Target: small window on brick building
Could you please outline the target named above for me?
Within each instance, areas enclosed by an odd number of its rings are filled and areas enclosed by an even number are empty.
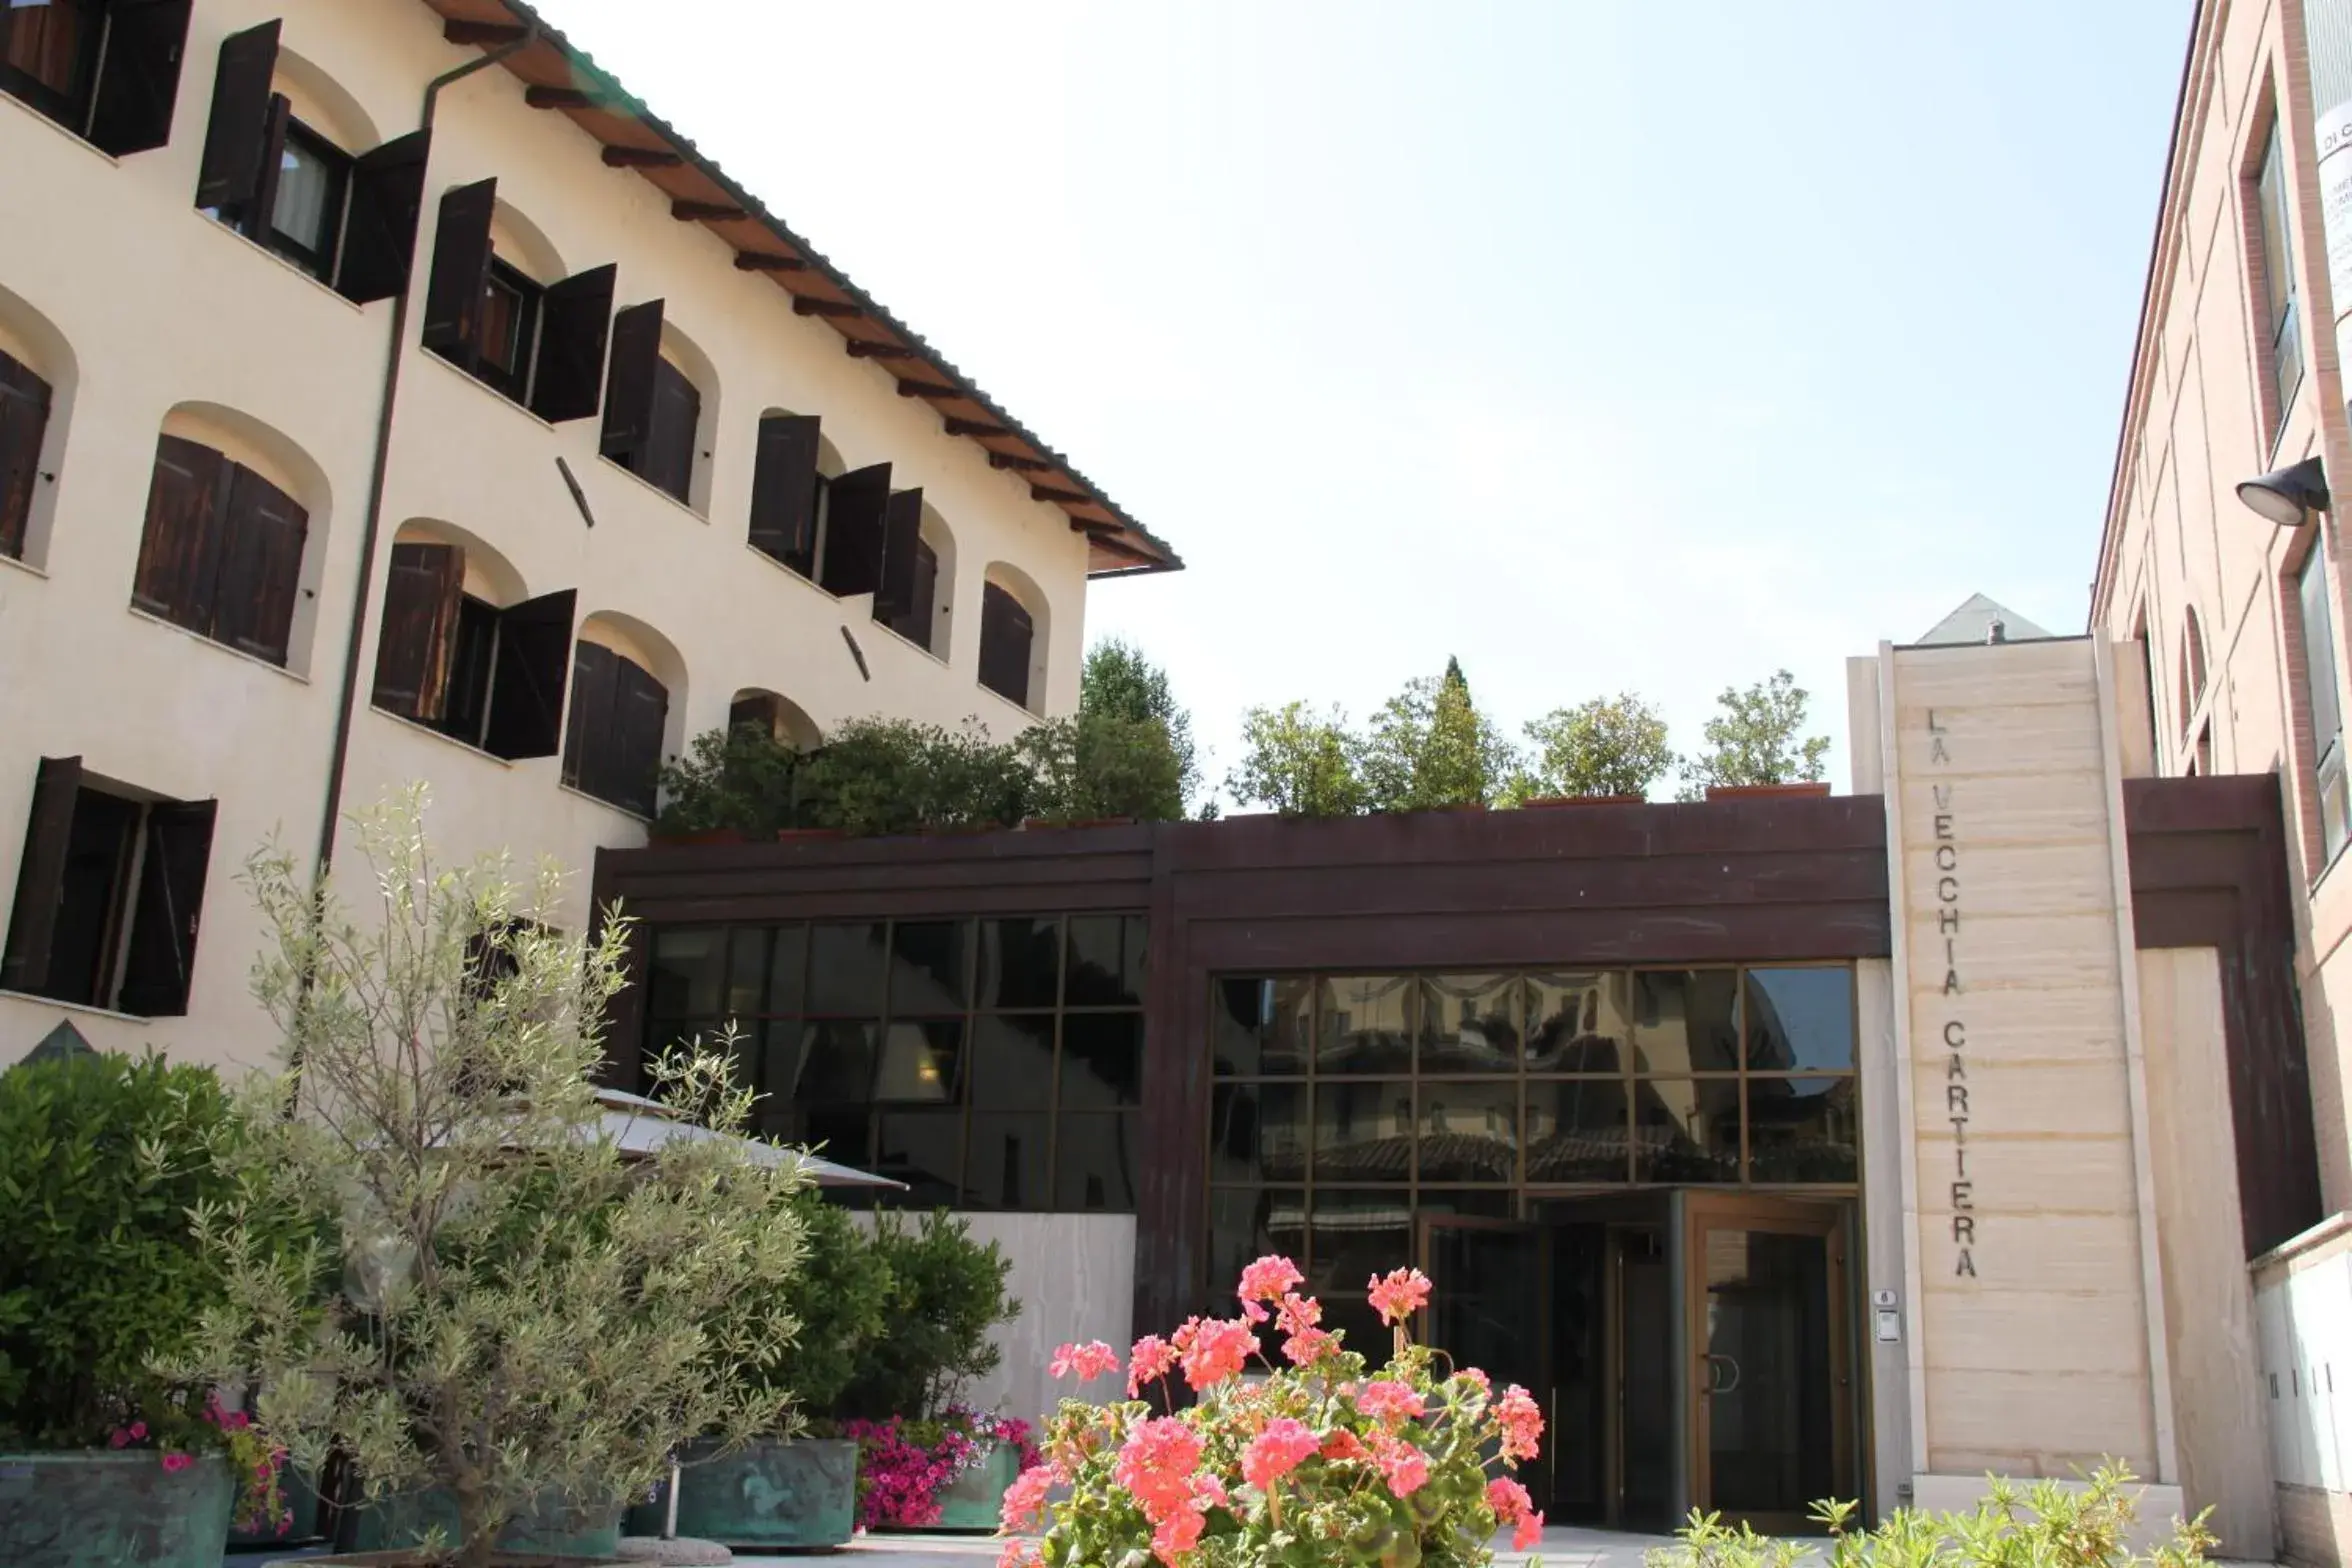
[[[147,1017],[182,1015],[188,1002],[215,819],[215,803],[168,800],[88,775],[78,757],[41,759],[5,946],[0,949],[0,988]]]

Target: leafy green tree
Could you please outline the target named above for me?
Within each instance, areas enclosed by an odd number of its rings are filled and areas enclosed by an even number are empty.
[[[1029,768],[1027,815],[1060,820],[1129,817],[1142,821],[1178,820],[1187,815],[1183,763],[1173,748],[1168,728],[1157,718],[1134,719],[1121,712],[1083,709],[1077,716],[1034,725],[1014,742],[1013,751]]]
[[[1202,783],[1189,712],[1175,698],[1165,670],[1148,659],[1138,647],[1119,637],[1098,642],[1089,652],[1081,677],[1080,716],[1102,715],[1120,718],[1138,725],[1157,724],[1166,734],[1166,748],[1176,764],[1179,800],[1188,801],[1198,795]]]
[[[1637,696],[1627,692],[1611,698],[1594,698],[1574,707],[1558,709],[1524,726],[1530,748],[1524,769],[1512,780],[1511,797],[1643,795],[1675,766],[1664,716]]]
[[[1451,657],[1441,678],[1415,678],[1373,716],[1369,733],[1356,743],[1358,766],[1370,808],[1391,811],[1490,802],[1502,797],[1515,765],[1513,750],[1492,720],[1478,710],[1458,661]]]
[[[848,1418],[928,1417],[939,1413],[970,1379],[987,1375],[1000,1364],[1002,1352],[990,1339],[993,1328],[1016,1320],[1022,1304],[1007,1293],[1011,1263],[997,1242],[978,1243],[970,1237],[968,1221],[939,1210],[929,1213],[912,1228],[887,1211],[877,1215],[871,1248],[887,1269],[890,1285],[885,1332],[865,1343],[837,1403]]]
[[[790,1426],[783,1392],[742,1370],[772,1365],[792,1327],[772,1306],[801,1261],[798,1162],[757,1163],[739,1137],[673,1138],[642,1159],[625,1158],[603,1125],[597,1088],[606,1004],[624,982],[625,922],[613,919],[593,938],[561,931],[562,871],[545,867],[525,894],[500,860],[444,868],[426,850],[420,789],[359,821],[368,914],[359,920],[285,853],[257,855],[246,874],[273,937],[256,970],[255,991],[281,1032],[280,1072],[256,1074],[239,1102],[235,1198],[194,1204],[193,1227],[224,1278],[224,1300],[203,1311],[181,1376],[258,1391],[258,1423],[307,1467],[343,1451],[371,1501],[436,1493],[455,1505],[455,1568],[486,1568],[506,1523],[547,1506],[599,1511],[648,1490],[680,1443],[710,1437],[723,1447]],[[752,1093],[731,1083],[727,1054],[694,1046],[665,1057],[655,1071],[663,1097],[724,1135],[746,1128]],[[286,1261],[254,1221],[287,1207],[338,1219],[335,1238]]]
[[[1707,787],[1781,784],[1822,780],[1830,742],[1827,736],[1802,736],[1808,721],[1809,693],[1796,685],[1792,674],[1784,669],[1744,691],[1728,687],[1718,697],[1720,712],[1704,725],[1705,751],[1684,761],[1682,798],[1701,799]]]
[[[811,1188],[794,1194],[790,1200],[799,1217],[806,1242],[802,1264],[775,1302],[797,1327],[790,1344],[766,1373],[801,1411],[814,1415],[830,1415],[855,1374],[865,1350],[890,1329],[894,1283],[889,1264],[863,1227],[844,1209]],[[762,1368],[746,1368],[748,1376],[762,1376]]]
[[[1243,760],[1229,775],[1225,787],[1242,805],[1261,804],[1285,815],[1323,817],[1356,814],[1365,808],[1367,796],[1356,769],[1355,748],[1343,714],[1336,708],[1324,713],[1296,700],[1279,708],[1253,707],[1243,717]]]
[[[975,724],[954,731],[904,720],[868,718],[847,722],[797,769],[792,817],[796,826],[835,827],[853,836],[914,833],[925,829],[1015,825],[1031,812],[1032,781],[1029,767],[1013,745],[997,745]]]

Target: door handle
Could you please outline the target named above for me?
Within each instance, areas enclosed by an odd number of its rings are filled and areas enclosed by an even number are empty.
[[[1741,1369],[1735,1358],[1714,1352],[1702,1355],[1702,1360],[1707,1370],[1707,1382],[1704,1392],[1709,1395],[1727,1394],[1736,1391],[1741,1382]]]

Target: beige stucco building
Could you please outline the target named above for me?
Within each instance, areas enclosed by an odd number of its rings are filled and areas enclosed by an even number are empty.
[[[455,856],[501,847],[584,867],[598,848],[643,843],[657,765],[702,732],[754,712],[805,742],[868,714],[987,727],[997,738],[1075,706],[1090,578],[1178,565],[1172,552],[521,6],[490,0],[54,0],[0,13],[0,669],[0,895],[13,894],[0,979],[0,1062],[67,1020],[90,1042],[228,1061],[261,1053],[246,975],[261,934],[236,872],[272,836],[307,862],[337,814],[420,778],[432,786],[435,836]]]

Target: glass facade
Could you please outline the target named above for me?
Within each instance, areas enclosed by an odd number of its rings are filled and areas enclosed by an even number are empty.
[[[1630,970],[1568,969],[1456,974],[1229,976],[1213,981],[1208,1280],[1230,1280],[1249,1259],[1276,1250],[1300,1260],[1329,1310],[1349,1310],[1370,1273],[1413,1261],[1416,1215],[1518,1216],[1530,1197],[1671,1185],[1854,1192],[1859,1180],[1855,994],[1850,966]]]
[[[988,1210],[1133,1212],[1139,1163],[1146,921],[1139,913],[663,928],[652,931],[645,1045],[649,1052],[735,1024],[740,1068],[759,1091],[758,1128],[768,1135],[819,1146],[827,1157],[909,1183],[882,1201]]]

